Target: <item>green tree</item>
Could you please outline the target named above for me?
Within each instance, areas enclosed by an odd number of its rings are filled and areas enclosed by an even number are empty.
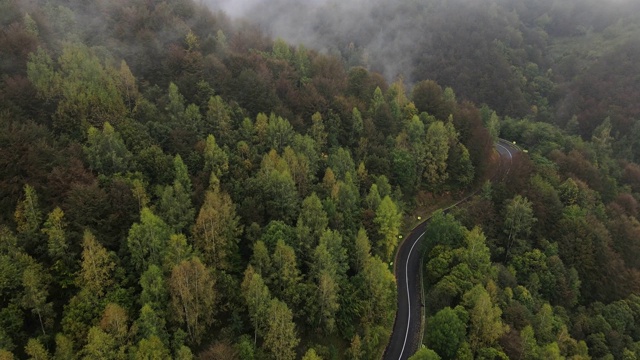
[[[451,146],[450,145],[448,160],[448,173],[452,183],[458,189],[465,189],[473,181],[475,172],[474,169],[469,152],[465,146],[461,143],[457,143]]]
[[[153,307],[148,304],[144,304],[140,311],[140,315],[135,324],[137,328],[139,338],[149,338],[153,336],[157,337],[163,341],[163,343],[167,343],[169,337],[166,328],[165,318],[161,316],[155,311]]]
[[[82,260],[80,273],[78,279],[78,285],[92,294],[102,297],[113,283],[113,274],[116,265],[113,259],[113,255],[108,252],[96,239],[90,231],[85,229],[82,246]]]
[[[224,150],[218,146],[216,142],[216,138],[211,134],[207,136],[204,152],[205,167],[204,170],[207,173],[213,173],[218,179],[225,175],[229,168],[228,160],[228,156]]]
[[[437,191],[448,178],[447,167],[447,162],[449,154],[449,132],[442,121],[437,121],[429,125],[426,134],[424,170],[423,176],[430,191]]]
[[[117,87],[119,91],[122,96],[128,110],[133,112],[134,106],[138,103],[140,96],[136,83],[136,80],[129,67],[125,60],[120,61],[120,67],[118,73],[118,78]]]
[[[38,47],[37,50],[29,55],[29,61],[27,64],[27,74],[29,79],[37,90],[38,96],[48,101],[52,100],[57,95],[57,91],[60,81],[60,76],[54,69],[54,62],[46,51],[42,47]]]
[[[92,126],[88,130],[88,136],[87,143],[83,148],[91,169],[106,175],[112,175],[116,173],[125,173],[129,168],[132,156],[118,132],[117,133],[109,122],[105,122],[103,126],[102,132]]]
[[[363,356],[362,341],[359,334],[356,333],[351,341],[349,349],[347,351],[348,359],[354,360],[358,360],[362,359]]]
[[[281,220],[287,223],[291,223],[297,219],[297,215],[299,204],[298,192],[296,191],[295,184],[287,164],[279,157],[275,151],[272,151],[263,157],[260,173],[253,180],[254,185],[259,193],[259,197],[263,212],[266,218],[270,220]]]
[[[286,41],[281,38],[277,38],[273,43],[272,54],[274,58],[288,62],[292,59],[292,55],[291,50],[289,46]]]
[[[389,196],[385,196],[381,202],[376,212],[374,222],[378,227],[378,232],[380,239],[376,247],[383,260],[390,261],[398,242],[398,236],[402,222],[402,215],[393,201]]]
[[[35,235],[40,227],[42,220],[42,212],[39,206],[37,193],[34,188],[27,184],[24,185],[24,199],[17,204],[14,216],[17,226],[17,231],[22,234],[29,235]]]
[[[297,252],[302,259],[310,260],[309,256],[317,244],[321,236],[328,225],[328,217],[318,196],[314,193],[303,200],[301,210],[298,217],[296,230],[298,234],[299,243],[296,247]]]
[[[435,351],[425,347],[422,347],[422,348],[409,358],[409,360],[439,360],[442,358]]]
[[[508,258],[511,249],[515,241],[521,236],[526,236],[530,233],[532,225],[538,220],[534,217],[533,212],[532,203],[525,197],[517,195],[507,203],[505,211],[504,231],[508,236],[506,250],[506,257]]]
[[[173,268],[184,260],[190,259],[194,252],[192,248],[188,243],[185,235],[181,234],[175,235],[175,234],[170,236],[168,244],[164,255],[163,262],[163,269],[166,273],[170,273]]]
[[[476,353],[480,348],[491,347],[506,331],[509,328],[503,324],[501,319],[502,311],[498,305],[494,304],[487,290],[481,284],[477,285],[463,296],[463,300],[469,310],[469,341],[471,349]]]
[[[521,340],[522,344],[522,353],[523,359],[527,360],[540,359],[540,350],[535,337],[534,331],[531,325],[527,325],[521,330],[520,335]]]
[[[244,275],[244,279],[241,285],[242,294],[248,309],[249,315],[252,321],[254,330],[254,346],[257,341],[258,334],[262,335],[266,330],[266,321],[269,310],[269,304],[271,300],[271,296],[268,288],[265,284],[261,275],[255,272],[250,265],[246,270]]]
[[[302,358],[302,360],[321,360],[323,359],[319,356],[317,354],[315,350],[316,349],[310,348],[305,354]]]
[[[72,341],[66,336],[60,333],[55,335],[55,349],[54,360],[71,360],[75,359],[75,356]]]
[[[378,190],[378,186],[375,183],[371,185],[369,192],[365,198],[364,201],[367,208],[373,211],[376,211],[382,201],[382,199]]]
[[[397,305],[396,300],[396,284],[394,275],[389,269],[387,264],[376,257],[372,257],[366,261],[362,272],[357,275],[360,285],[361,297],[358,303],[362,326],[366,328],[370,328],[376,325],[389,326],[393,323]]]
[[[57,207],[49,213],[47,218],[41,231],[48,236],[48,253],[51,258],[57,260],[63,259],[67,254],[68,245],[65,232],[66,223],[63,221],[64,213],[59,207]]]
[[[216,187],[205,193],[205,200],[197,217],[193,230],[194,245],[202,252],[204,263],[217,269],[222,269],[226,270],[230,269],[233,263],[233,257],[237,252],[237,245],[242,229],[239,223],[239,219],[236,214],[235,205],[228,194]]]
[[[331,168],[335,175],[336,179],[341,180],[346,180],[346,174],[348,173],[355,174],[355,164],[349,150],[339,146],[339,148],[332,150],[329,155],[328,162],[328,166]]]
[[[47,299],[49,295],[50,275],[45,271],[41,265],[34,261],[28,266],[24,270],[22,277],[22,282],[24,289],[22,300],[22,304],[25,308],[30,310],[37,315],[43,335],[46,337],[45,324],[50,322],[48,318],[53,317],[53,312],[52,303],[47,303]]]
[[[336,280],[336,277],[328,271],[322,271],[317,278],[317,300],[319,323],[326,332],[330,334],[335,331],[336,314],[340,307],[338,300],[339,290],[339,286]]]
[[[466,322],[467,312],[461,308],[455,310],[448,307],[443,308],[427,321],[428,324],[426,336],[426,341],[429,347],[437,352],[444,359],[455,359],[459,348],[461,344],[466,338],[467,327]]]
[[[157,336],[153,336],[146,338],[142,339],[138,344],[133,359],[138,360],[168,360],[172,359],[170,352],[163,343]]]
[[[287,146],[291,145],[295,131],[288,121],[279,116],[272,114],[269,118],[266,130],[266,137],[267,143],[270,148],[280,152]]]
[[[274,290],[274,296],[282,300],[292,308],[297,308],[300,302],[300,283],[302,278],[299,270],[297,264],[295,253],[293,248],[285,244],[284,240],[280,239],[276,244],[272,257],[272,268],[271,283]]]
[[[354,269],[359,272],[363,271],[366,263],[371,256],[371,245],[365,229],[364,228],[360,228],[355,238],[354,255],[351,257],[354,265]]]
[[[474,278],[478,281],[483,280],[489,276],[491,268],[490,251],[486,244],[486,238],[478,226],[472,230],[467,232],[465,238],[466,248],[458,254],[467,265],[474,275]]]
[[[361,113],[357,107],[352,108],[352,134],[351,138],[355,140],[355,141],[359,140],[364,130],[364,124]]]
[[[166,223],[160,218],[152,213],[149,208],[143,208],[141,215],[140,222],[132,224],[127,240],[128,249],[131,254],[131,263],[139,274],[150,266],[148,265],[161,265],[170,235],[170,230]]]
[[[108,334],[112,336],[119,351],[122,355],[126,350],[129,334],[128,317],[125,309],[119,305],[114,303],[108,303],[103,312],[99,325],[100,328]]]
[[[312,125],[309,130],[309,134],[315,142],[316,148],[316,152],[320,154],[324,152],[325,147],[327,143],[327,132],[325,131],[325,127],[322,116],[318,111],[312,115],[311,119]]]
[[[168,113],[170,121],[176,125],[182,122],[182,117],[184,113],[185,109],[185,100],[183,95],[179,91],[178,86],[171,82],[168,88],[168,103],[165,109]]]
[[[206,118],[206,125],[205,129],[211,134],[216,134],[222,141],[226,141],[225,144],[230,144],[229,138],[232,134],[232,126],[231,111],[220,96],[212,96],[208,99]]]
[[[254,244],[252,257],[250,262],[256,272],[262,276],[266,276],[266,275],[271,273],[271,260],[268,249],[265,244],[262,240],[259,240]]]
[[[311,169],[312,163],[303,152],[297,153],[292,147],[285,147],[282,157],[287,164],[292,177],[300,195],[307,195],[313,176]]]
[[[214,307],[216,299],[215,280],[210,270],[206,268],[196,256],[188,260],[184,260],[173,268],[169,282],[169,286],[171,301],[170,308],[175,322],[184,326],[191,342],[198,345],[206,328],[214,321]]]
[[[184,113],[179,118],[181,122],[177,125],[186,130],[194,136],[194,137],[199,138],[202,136],[203,121],[199,106],[195,104],[189,104],[184,111]]]
[[[44,346],[39,340],[35,339],[29,339],[25,348],[25,353],[29,356],[29,360],[47,360],[51,358],[50,354]]]
[[[277,360],[291,360],[295,359],[295,349],[299,342],[296,332],[295,325],[291,311],[286,304],[276,299],[272,299],[269,304],[267,315],[267,329],[264,340],[263,346],[267,352]]]
[[[158,214],[169,226],[174,233],[180,233],[191,224],[192,225],[195,212],[191,200],[191,192],[192,190],[191,183],[186,166],[179,155],[175,155],[174,162],[175,179],[173,185],[165,187],[158,202],[156,210]]]
[[[119,359],[116,341],[114,337],[96,326],[90,328],[87,337],[87,343],[81,352],[83,359],[90,360],[88,359],[114,360]]]
[[[139,303],[142,305],[146,305],[151,307],[156,311],[162,312],[165,308],[169,298],[168,291],[162,271],[157,265],[151,264],[142,275],[139,282],[142,289],[139,299]]]
[[[127,112],[123,97],[118,88],[120,82],[118,71],[109,66],[104,66],[95,51],[77,41],[64,42],[61,55],[57,59],[59,71],[53,70],[53,63],[47,54],[43,51],[39,51],[31,57],[27,66],[29,78],[35,85],[38,95],[47,100],[58,100],[53,118],[53,129],[70,135],[76,139],[81,139],[90,126],[100,126],[106,122],[116,124],[124,118]]]

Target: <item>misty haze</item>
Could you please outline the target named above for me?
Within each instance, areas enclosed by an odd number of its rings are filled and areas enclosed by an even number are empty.
[[[631,0],[240,0],[0,0],[0,360],[21,359],[427,360],[472,359],[640,359],[640,2]]]

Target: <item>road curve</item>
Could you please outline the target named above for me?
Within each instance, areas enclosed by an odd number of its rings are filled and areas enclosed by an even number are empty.
[[[426,226],[429,220],[428,218],[413,229],[411,233],[400,246],[396,255],[395,271],[398,293],[398,303],[396,317],[390,341],[385,351],[383,359],[388,360],[406,360],[419,349],[421,343],[422,307],[424,306],[421,291],[421,281],[420,277],[422,250],[421,242],[424,236]],[[513,156],[518,150],[510,142],[500,139],[495,146],[500,156],[499,170],[494,174],[494,179],[504,179],[509,173],[513,160]],[[471,194],[448,208],[452,208],[465,201],[474,194]]]

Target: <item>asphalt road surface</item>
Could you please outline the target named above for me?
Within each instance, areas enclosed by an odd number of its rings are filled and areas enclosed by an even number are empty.
[[[406,360],[419,349],[421,343],[420,332],[422,320],[421,309],[424,305],[421,292],[420,275],[422,250],[421,243],[424,237],[425,229],[429,218],[415,228],[400,246],[396,256],[395,271],[398,293],[398,308],[392,334],[384,355],[385,360]],[[513,159],[513,155],[518,151],[512,144],[504,140],[500,140],[495,146],[500,156],[499,168],[493,179],[504,179],[509,173]],[[449,207],[453,207],[466,200],[466,198]]]

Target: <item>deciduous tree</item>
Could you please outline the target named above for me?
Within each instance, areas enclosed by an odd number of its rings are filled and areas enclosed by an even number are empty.
[[[291,360],[295,359],[295,349],[299,342],[296,332],[295,325],[291,311],[286,304],[276,299],[272,299],[269,304],[267,315],[267,329],[263,346],[267,352],[277,360]]]
[[[374,218],[374,222],[378,227],[378,232],[380,239],[376,247],[383,260],[390,261],[390,260],[398,242],[398,236],[402,220],[402,216],[396,205],[389,196],[385,196],[378,207],[376,213],[376,217]]]
[[[184,326],[191,342],[195,344],[199,343],[205,330],[214,321],[214,307],[216,299],[215,280],[210,270],[206,268],[196,256],[188,260],[184,260],[173,268],[169,282],[171,301],[170,307],[172,311],[174,321]]]
[[[134,224],[129,231],[127,242],[128,248],[131,254],[131,260],[132,264],[138,273],[142,272],[150,265],[161,265],[170,235],[170,230],[166,223],[152,212],[149,208],[143,208],[141,213],[140,222]]]
[[[239,219],[236,214],[235,205],[228,194],[221,191],[217,185],[213,190],[206,191],[205,200],[200,210],[193,229],[194,245],[203,253],[203,259],[208,266],[226,270],[230,269],[233,264],[233,257],[237,252],[237,245],[242,229],[239,223]]]

